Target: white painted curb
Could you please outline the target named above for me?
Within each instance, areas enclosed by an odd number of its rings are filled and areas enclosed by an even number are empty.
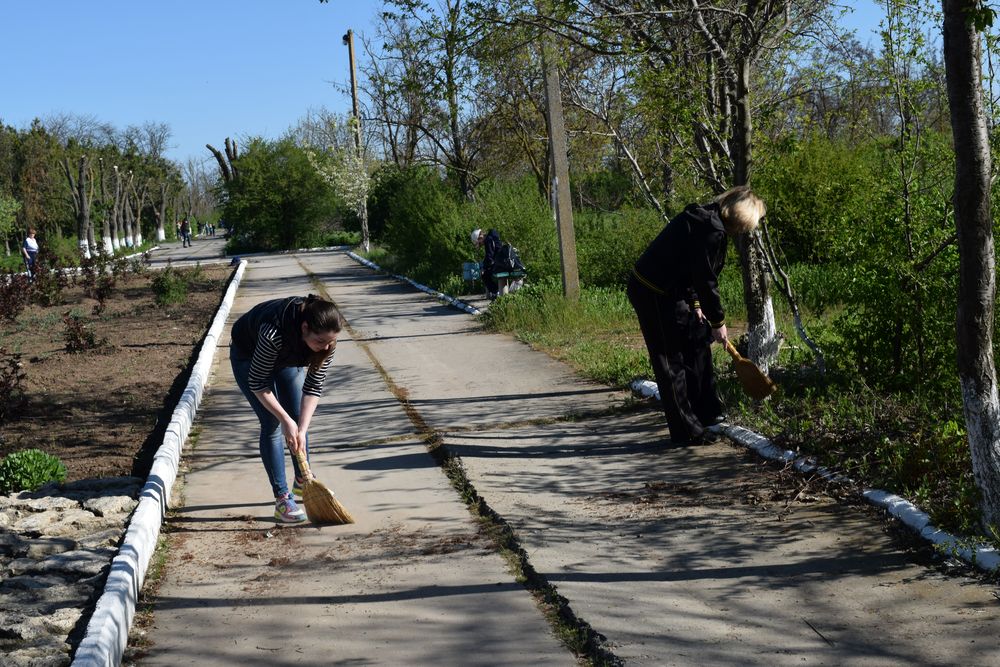
[[[197,411],[212,364],[219,340],[247,265],[246,261],[241,261],[206,336],[186,387],[167,427],[163,442],[157,451],[151,469],[117,556],[112,560],[110,573],[72,664],[83,667],[117,666],[121,664],[139,593],[142,587],[148,565],[155,550],[161,525],[169,503],[172,487],[177,475],[181,453]]]
[[[943,551],[989,573],[996,571],[1000,566],[1000,553],[992,546],[960,539],[932,525],[929,516],[906,499],[879,489],[864,489],[860,494],[866,501],[888,512],[921,537],[936,545]],[[753,449],[764,458],[788,463],[797,470],[804,473],[814,473],[829,481],[840,482],[852,482],[850,478],[824,467],[816,465],[814,460],[790,450],[781,450],[765,437],[739,426],[722,426],[718,430],[742,445]],[[655,396],[659,400],[659,393],[656,383],[648,380],[636,380],[630,385],[633,391],[647,398]]]
[[[389,273],[376,264],[368,260],[363,258],[351,251],[346,254],[356,261],[376,271],[387,274],[397,280],[408,283],[417,289],[433,296],[451,306],[473,315],[481,315],[482,311],[471,305],[456,298],[432,289],[426,286],[416,282],[405,276]]]

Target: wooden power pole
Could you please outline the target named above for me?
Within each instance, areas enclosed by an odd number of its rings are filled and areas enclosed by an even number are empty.
[[[359,110],[356,77],[356,71],[353,38],[353,32],[350,28],[343,37],[343,44],[348,46],[349,54],[351,90],[354,122],[354,135],[358,160],[359,169],[365,169],[365,163],[363,157],[361,120]],[[370,248],[367,207],[367,196],[358,206],[358,214],[361,222],[362,232],[362,248],[366,253]]]
[[[552,190],[561,260],[564,297],[573,300],[578,300],[580,291],[568,166],[567,145],[560,88],[560,82],[556,55],[551,36],[546,36],[543,43],[542,58],[545,71],[546,113],[549,136],[550,163],[553,169]]]

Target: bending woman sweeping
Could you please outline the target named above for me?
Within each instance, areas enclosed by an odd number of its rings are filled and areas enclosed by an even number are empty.
[[[286,445],[293,453],[304,451],[308,460],[308,430],[322,392],[327,370],[332,360],[338,335],[342,327],[342,319],[334,304],[313,295],[305,297],[292,297],[261,302],[233,324],[230,351],[230,360],[236,381],[260,422],[260,453],[275,499],[275,520],[284,523],[298,523],[306,520],[305,513],[299,508],[287,486],[284,451]],[[293,455],[294,480],[293,491],[300,496],[304,480]]]
[[[628,282],[627,295],[636,313],[658,387],[672,442],[677,445],[690,445],[713,441],[717,436],[707,429],[725,420],[716,390],[710,346],[712,340],[723,344],[729,339],[717,280],[725,262],[729,238],[754,230],[766,211],[765,203],[746,186],[738,186],[727,191],[705,205],[691,204],[669,222],[638,259]]]

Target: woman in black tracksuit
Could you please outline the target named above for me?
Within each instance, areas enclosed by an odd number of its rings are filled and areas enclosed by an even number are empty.
[[[745,186],[739,186],[724,193],[707,205],[692,204],[670,221],[639,258],[628,283],[627,294],[636,312],[650,358],[673,444],[698,444],[713,439],[705,428],[721,422],[724,418],[716,389],[710,347],[712,341],[723,343],[728,337],[718,286],[718,277],[724,265],[728,245],[727,238],[753,230],[765,212],[764,203]]]

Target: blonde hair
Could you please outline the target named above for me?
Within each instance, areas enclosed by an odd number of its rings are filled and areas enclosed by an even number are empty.
[[[752,231],[756,228],[760,220],[766,213],[766,207],[763,201],[751,191],[748,186],[742,185],[730,189],[715,198],[715,202],[719,204],[720,217],[727,232],[732,235],[736,235]]]

